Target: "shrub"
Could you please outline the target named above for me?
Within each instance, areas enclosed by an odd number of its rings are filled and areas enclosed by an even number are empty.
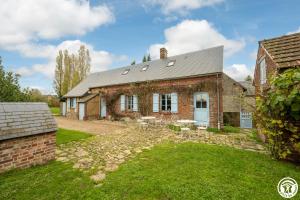
[[[235,127],[231,126],[224,126],[223,131],[226,133],[239,133],[240,132],[240,128]]]
[[[170,129],[177,132],[181,131],[181,128],[178,126],[172,125],[174,124],[169,124],[168,127]]]
[[[209,132],[218,133],[219,133],[221,132],[222,131],[217,128],[214,128],[208,127],[206,130]]]
[[[278,159],[290,159],[299,158],[300,134],[299,126],[300,114],[300,67],[292,69],[289,69],[276,77],[273,77],[270,82],[270,88],[265,96],[258,97],[256,100],[257,110],[256,115],[258,126],[262,132],[267,136],[270,149],[272,156]]]

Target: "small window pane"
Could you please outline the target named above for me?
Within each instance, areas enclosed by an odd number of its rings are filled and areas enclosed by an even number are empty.
[[[207,108],[207,102],[204,98],[202,101],[202,108]]]
[[[201,101],[196,100],[196,108],[201,108]]]

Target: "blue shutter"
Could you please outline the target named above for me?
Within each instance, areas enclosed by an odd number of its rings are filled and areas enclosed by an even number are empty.
[[[159,94],[157,93],[153,93],[153,112],[159,112]]]
[[[73,98],[74,102],[73,100],[73,108],[75,108],[75,112],[77,112],[77,109],[76,98]]]
[[[171,93],[171,112],[173,113],[177,113],[178,111],[178,100],[177,93]]]
[[[67,113],[70,109],[70,98],[67,98]]]
[[[133,111],[138,111],[138,100],[137,95],[133,95]]]
[[[120,107],[121,111],[125,111],[125,95],[121,95],[120,102]]]

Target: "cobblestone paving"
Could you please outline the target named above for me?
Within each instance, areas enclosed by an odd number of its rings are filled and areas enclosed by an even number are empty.
[[[154,129],[145,131],[139,129],[138,126],[133,123],[129,123],[121,129],[114,130],[112,134],[98,134],[85,140],[81,141],[72,142],[58,146],[56,153],[56,157],[58,161],[74,163],[73,168],[77,168],[90,174],[92,179],[96,182],[101,182],[105,177],[107,173],[117,170],[119,165],[139,153],[146,149],[150,149],[155,145],[166,141],[170,141],[178,143],[191,141],[192,142],[198,142],[221,145],[231,146],[235,148],[261,152],[264,153],[266,152],[263,146],[257,143],[253,140],[250,140],[248,136],[244,134],[231,134],[225,135],[210,133],[203,131],[194,131],[187,134],[177,134],[169,129],[165,128]]]

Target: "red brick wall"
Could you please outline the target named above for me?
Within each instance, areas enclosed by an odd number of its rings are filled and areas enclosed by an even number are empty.
[[[276,64],[270,57],[263,47],[259,47],[256,66],[254,74],[254,80],[255,92],[256,96],[260,95],[260,94],[265,92],[269,87],[269,83],[270,77],[277,73],[277,69]],[[260,80],[260,70],[259,63],[260,59],[264,56],[265,57],[266,65],[266,73],[267,81],[265,84],[261,85]]]
[[[50,133],[40,134],[36,135],[17,138],[5,140],[0,141],[0,173],[14,168],[26,168],[35,165],[39,164],[43,164],[51,160],[55,159],[56,137],[55,131]]]
[[[217,103],[218,101],[216,89],[217,75],[210,75],[208,76],[188,78],[175,80],[168,80],[152,82],[153,86],[163,88],[168,88],[173,85],[176,86],[192,86],[198,84],[202,82],[211,83],[212,87],[203,88],[200,92],[207,92],[209,95],[210,127],[217,127],[218,118],[217,114],[218,110],[218,106]],[[178,92],[178,112],[177,114],[179,118],[184,119],[193,119],[194,115],[193,94],[189,95],[186,93],[182,93]],[[100,91],[109,93],[113,93],[119,90],[130,90],[131,86],[127,84],[128,85],[123,85],[113,86],[101,88],[95,88],[91,89],[91,93],[99,93]],[[222,85],[223,85],[222,80],[222,75],[219,75],[219,79],[220,107],[219,106],[220,112],[220,121],[221,127],[223,124],[223,105],[222,90],[223,92]],[[171,113],[164,112],[154,113],[152,112],[148,115],[158,116],[162,114],[168,119],[171,115]],[[115,111],[120,113],[120,100],[118,100],[115,105]],[[122,112],[121,114],[133,117],[136,114],[133,112]],[[151,106],[151,111],[152,111],[152,92],[149,96],[149,102]],[[169,93],[174,92],[173,90]],[[106,114],[109,115],[109,113]]]

